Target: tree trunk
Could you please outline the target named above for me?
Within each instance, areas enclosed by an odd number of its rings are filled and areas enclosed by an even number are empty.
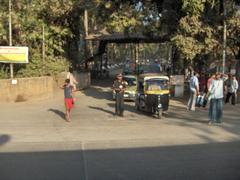
[[[236,67],[236,75],[239,81],[240,77],[240,50],[239,48],[238,53],[236,57],[236,62],[237,60]]]

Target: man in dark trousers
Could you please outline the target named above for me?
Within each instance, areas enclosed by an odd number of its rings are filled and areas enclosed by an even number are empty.
[[[114,92],[115,90],[116,96],[116,100],[115,109],[116,115],[121,116],[123,117],[124,105],[124,92],[126,85],[126,84],[123,80],[122,74],[118,74],[117,77],[118,78],[114,81],[113,88]]]

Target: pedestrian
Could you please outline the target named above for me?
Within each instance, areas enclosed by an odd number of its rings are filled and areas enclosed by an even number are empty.
[[[234,75],[228,80],[227,89],[227,94],[226,98],[225,103],[229,103],[230,97],[231,99],[232,106],[233,105],[237,104],[236,103],[237,94],[238,88],[239,87],[238,82],[235,75]]]
[[[232,76],[231,74],[227,74],[228,79],[224,82],[224,91],[226,94],[226,96],[231,86]]]
[[[206,77],[204,73],[201,73],[200,77],[199,78],[199,90],[200,92],[204,92],[206,88]]]
[[[207,92],[209,90],[212,80],[215,80],[216,76],[217,75],[213,74],[208,78],[207,83]]]
[[[67,75],[67,79],[71,80],[70,81],[70,84],[73,88],[74,91],[78,90],[77,89],[76,85],[78,84],[78,83],[73,74],[73,70],[70,66],[69,71]]]
[[[191,77],[190,80],[189,84],[190,88],[190,97],[188,102],[187,109],[191,111],[195,111],[196,101],[196,99],[199,94],[199,81],[198,79],[199,75],[196,71],[194,74],[195,75]]]
[[[122,74],[118,74],[116,79],[113,84],[113,90],[114,90],[116,94],[115,111],[116,115],[123,117],[124,107],[124,92],[126,85],[126,84],[123,80]]]
[[[208,91],[210,101],[209,114],[209,125],[213,124],[214,123],[222,123],[223,111],[223,107],[224,89],[224,79],[223,74],[217,73],[215,79],[212,80]]]
[[[210,87],[212,80],[214,80],[216,76],[214,75],[216,74],[211,74],[213,75],[210,75],[207,81],[206,90],[205,89],[206,93],[206,96],[205,94],[203,106],[205,109],[208,103],[208,97],[209,99],[208,91]]]
[[[66,110],[65,117],[67,122],[70,122],[70,112],[73,107],[74,103],[73,98],[73,87],[70,83],[70,79],[66,79],[64,85],[60,87],[64,90],[64,102]]]

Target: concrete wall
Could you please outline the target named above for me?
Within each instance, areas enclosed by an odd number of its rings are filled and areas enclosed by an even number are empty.
[[[44,77],[22,78],[17,78],[13,80],[9,79],[0,79],[0,103],[3,102],[16,102],[27,101],[33,99],[39,99],[52,97],[52,96],[64,82],[67,76],[67,73],[62,73],[55,77]],[[75,72],[74,75],[79,83],[79,89],[84,89],[90,86],[91,81],[90,80],[90,73],[88,72]]]
[[[54,86],[55,83],[53,78],[51,77],[36,77],[34,78],[21,78],[12,80],[8,79],[6,79],[0,80],[0,96],[1,102],[17,102],[26,101],[33,98],[39,98],[48,97],[52,95],[53,94]]]

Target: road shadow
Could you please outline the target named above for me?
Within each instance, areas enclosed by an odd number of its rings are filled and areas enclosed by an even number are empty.
[[[110,89],[106,89],[96,86],[92,86],[89,88],[84,90],[83,93],[87,96],[93,97],[93,98],[97,99],[101,99],[112,100],[112,93],[110,87],[108,88]]]
[[[109,110],[107,110],[103,108],[91,106],[87,106],[91,109],[92,109],[100,111],[107,113],[111,115],[115,115],[115,113]]]
[[[134,148],[122,146],[111,141],[112,142],[93,142],[85,144],[86,150],[79,149],[75,150],[62,150],[38,152],[12,152],[0,153],[0,168],[1,174],[0,176],[2,180],[79,180],[131,180],[240,180],[240,155],[239,151],[240,147],[240,142],[232,142],[182,145],[143,147]],[[89,150],[87,146],[96,148]],[[102,150],[98,145],[105,147]]]
[[[80,151],[46,151],[44,152],[25,152],[17,153],[19,152],[5,153],[0,153],[0,173],[1,171],[0,178],[2,180],[80,180],[85,179],[83,163],[82,152]]]
[[[54,113],[60,117],[64,120],[65,120],[65,113],[57,109],[53,109],[52,108],[48,109],[49,112],[53,112]]]
[[[2,134],[1,136],[0,134],[0,146],[5,144],[10,141],[11,137],[10,136],[6,134]]]
[[[108,88],[112,87],[113,82],[115,78],[109,77],[111,78],[100,79],[102,80],[95,80],[97,79],[92,80],[91,84],[93,85],[91,86],[98,86],[103,88],[107,88],[110,87]]]
[[[236,180],[240,178],[240,172],[237,167],[240,167],[240,154],[238,150],[240,147],[240,142],[229,142],[227,143],[215,143],[191,145],[179,145],[158,147],[146,148],[128,148],[118,149],[96,150],[91,150],[86,153],[87,159],[91,159],[91,162],[88,162],[89,176],[90,180],[96,179],[101,180],[101,179],[108,180],[117,179],[124,180],[126,179],[137,180],[141,179],[146,180],[184,180],[188,179],[195,180]],[[111,144],[107,146],[111,146]]]

